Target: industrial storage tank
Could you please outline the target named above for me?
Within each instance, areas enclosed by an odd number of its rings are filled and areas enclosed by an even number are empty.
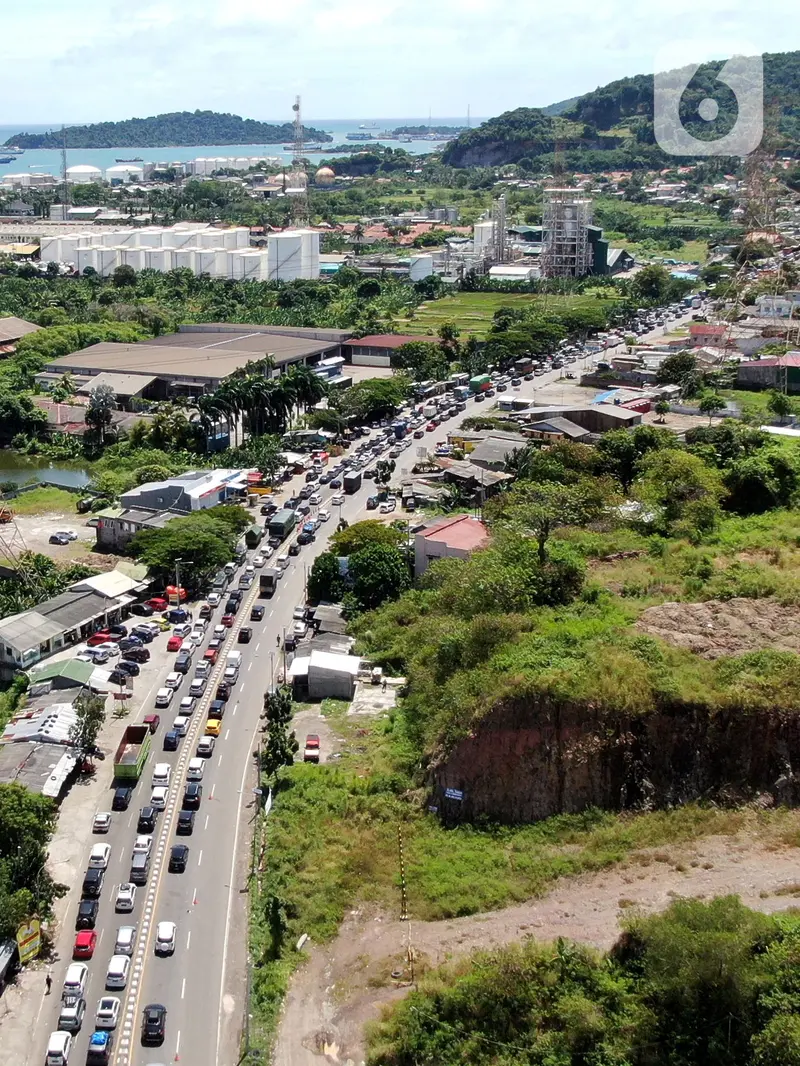
[[[173,251],[173,269],[188,269],[196,273],[196,261],[198,253],[192,248],[178,248]]]
[[[121,253],[121,262],[125,265],[131,266],[134,270],[139,271],[143,270],[147,265],[147,253],[144,249],[132,247],[125,247]]]
[[[162,272],[166,272],[172,269],[173,263],[173,250],[168,248],[151,248],[146,250],[146,264],[149,269],[153,269]]]
[[[122,250],[117,247],[101,247],[98,251],[98,272],[105,277],[110,276],[114,271],[122,263]]]
[[[112,184],[120,184],[143,180],[144,173],[143,168],[132,164],[119,164],[106,169],[105,174],[106,180]]]
[[[78,272],[82,274],[87,267],[90,267],[99,273],[99,249],[94,246],[89,248],[79,248],[76,253],[75,264]]]
[[[140,247],[149,248],[162,248],[162,237],[164,232],[161,228],[155,227],[142,229],[137,231]]]
[[[86,164],[81,164],[67,168],[66,175],[67,181],[76,184],[99,182],[102,180],[102,173],[100,169],[94,166]]]
[[[315,178],[315,184],[319,186],[330,186],[334,184],[336,176],[334,171],[329,167],[321,167],[316,171]]]
[[[224,240],[220,231],[213,230],[202,231],[196,235],[196,243],[199,248],[210,248],[225,247]]]
[[[476,223],[473,232],[473,244],[475,252],[483,252],[487,250],[492,243],[494,228],[494,224],[489,221]]]
[[[236,253],[239,257],[240,271],[239,275],[243,280],[262,281],[262,273],[266,267],[266,255],[258,250],[240,251]]]
[[[63,261],[62,250],[62,238],[53,236],[54,237],[40,237],[40,259],[42,263]]]
[[[114,234],[117,246],[129,248],[136,248],[139,246],[138,241],[138,230],[130,230],[118,231]]]
[[[292,281],[301,277],[303,236],[301,232],[296,230],[289,230],[270,235],[268,239],[268,280],[277,280]]]
[[[433,274],[433,255],[425,254],[411,257],[409,265],[409,281],[418,281]]]

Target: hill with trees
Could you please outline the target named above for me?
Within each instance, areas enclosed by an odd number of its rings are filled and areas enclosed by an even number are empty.
[[[664,154],[655,142],[653,127],[653,75],[643,74],[619,79],[571,101],[563,101],[544,109],[519,108],[503,114],[458,137],[445,148],[443,161],[454,166],[490,166],[508,163],[529,164],[530,170],[550,170],[556,133],[562,144],[566,169],[587,170],[659,167],[672,164],[675,158]],[[713,141],[731,130],[739,113],[734,92],[718,78],[725,61],[702,64],[683,92],[679,110],[687,131],[701,139]],[[800,51],[763,55],[765,108],[767,115],[775,115],[775,126],[769,131],[777,149],[788,152],[800,150]],[[711,96],[719,106],[717,118],[708,124],[698,116],[699,103]]]
[[[68,148],[88,148],[160,147],[216,145],[253,145],[282,143],[293,138],[294,128],[291,122],[279,124],[261,122],[232,114],[198,110],[193,112],[176,112],[141,118],[68,127],[66,135]],[[4,143],[27,149],[62,148],[63,136],[59,129],[50,132],[33,134],[22,132],[13,135]],[[330,142],[333,138],[323,131],[304,126],[306,140],[317,142]]]

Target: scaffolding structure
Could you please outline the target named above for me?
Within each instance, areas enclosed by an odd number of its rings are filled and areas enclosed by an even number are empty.
[[[307,224],[309,216],[308,189],[308,181],[305,168],[304,147],[304,131],[301,113],[301,98],[298,94],[292,109],[294,113],[294,127],[292,161],[292,170],[288,177],[288,186],[286,175],[284,175],[284,192],[291,197],[292,215],[293,226],[302,226]]]
[[[592,252],[588,230],[591,223],[591,200],[577,189],[563,188],[545,188],[543,212],[544,246],[542,258],[542,274],[546,277],[582,277],[589,273],[592,267]]]
[[[500,195],[492,204],[491,215],[492,228],[491,247],[491,257],[494,265],[508,262],[510,255],[510,246],[507,231],[507,206],[505,196]]]

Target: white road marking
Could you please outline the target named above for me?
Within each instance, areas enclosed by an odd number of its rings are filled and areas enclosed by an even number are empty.
[[[190,930],[187,936],[187,949],[188,951],[190,947],[191,937],[191,932]]]
[[[206,815],[206,817],[204,825],[204,829],[208,829],[209,819],[210,815]]]
[[[272,616],[274,612],[275,611],[271,610],[268,615],[267,618],[272,617]]]
[[[257,643],[255,650],[257,653],[260,648],[260,643],[261,642]]]
[[[218,766],[220,766],[222,761],[222,754],[220,754],[218,761]]]
[[[224,739],[227,740],[229,735],[230,730],[228,729],[227,729],[225,734]]]
[[[185,993],[185,991],[186,981],[185,976],[182,981],[181,994],[181,999],[184,999]]]
[[[200,866],[202,861],[203,851],[201,850],[198,857],[198,867]]]
[[[178,1059],[180,1044],[181,1031],[179,1030],[177,1034],[176,1045],[175,1059]]]
[[[248,665],[248,673],[252,668],[252,664],[253,666],[252,660]]]

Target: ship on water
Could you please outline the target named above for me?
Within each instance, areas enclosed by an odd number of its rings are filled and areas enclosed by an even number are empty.
[[[118,164],[133,163],[138,163],[143,162],[142,157],[135,157],[131,158],[118,158],[114,161]]]

